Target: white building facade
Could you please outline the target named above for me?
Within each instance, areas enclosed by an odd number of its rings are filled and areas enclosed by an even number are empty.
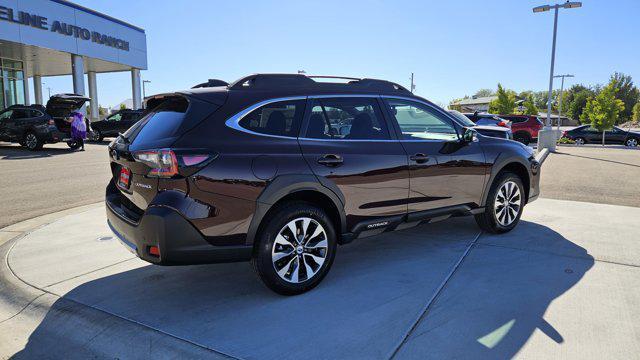
[[[65,0],[0,0],[0,89],[2,93],[0,97],[0,110],[15,104],[46,104],[47,99],[43,99],[42,78],[49,76],[72,75],[73,81],[73,93],[90,97],[91,120],[98,119],[98,85],[96,79],[96,73],[117,72],[127,71],[131,73],[131,88],[134,108],[142,108],[140,70],[147,70],[146,34],[143,29],[106,15]],[[31,82],[33,87],[34,99],[29,99],[29,88]],[[84,74],[87,74],[88,84],[85,84]]]

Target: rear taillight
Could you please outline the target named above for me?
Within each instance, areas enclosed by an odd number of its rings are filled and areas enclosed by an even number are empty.
[[[563,131],[562,136],[563,137],[567,137],[568,135],[567,131]]]
[[[151,168],[147,175],[148,176],[166,178],[170,178],[179,175],[182,168],[182,176],[188,176],[199,168],[206,165],[210,160],[214,158],[211,154],[201,154],[189,152],[184,154],[178,151],[177,154],[174,150],[168,149],[160,149],[158,150],[153,150],[134,152],[133,156],[135,160],[145,164]]]
[[[136,160],[152,168],[147,175],[150,176],[167,178],[172,177],[178,174],[178,163],[175,154],[172,150],[164,149],[159,150],[134,152],[133,156]]]
[[[508,127],[506,122],[502,121],[501,121],[496,124],[499,126],[504,127]]]

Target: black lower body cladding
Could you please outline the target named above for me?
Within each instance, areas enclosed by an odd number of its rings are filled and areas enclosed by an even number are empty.
[[[252,257],[252,246],[215,246],[205,240],[201,233],[186,219],[174,209],[164,206],[151,206],[137,219],[131,219],[118,199],[118,194],[107,195],[106,202],[108,224],[115,234],[119,237],[123,244],[143,260],[156,264],[163,265],[198,264],[243,261],[247,261]],[[152,254],[151,247],[157,247],[159,255]]]

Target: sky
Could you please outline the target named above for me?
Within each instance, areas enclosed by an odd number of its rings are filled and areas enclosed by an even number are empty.
[[[411,72],[415,74],[416,94],[443,105],[454,99],[473,94],[480,88],[495,89],[498,83],[515,91],[548,89],[553,23],[553,12],[533,14],[532,7],[545,4],[544,0],[370,1],[327,0],[321,1],[221,1],[199,0],[180,1],[148,0],[74,0],[79,4],[146,29],[147,38],[148,70],[142,71],[142,78],[152,81],[147,86],[147,95],[185,89],[214,77],[230,82],[248,74],[263,72],[293,73],[304,69],[309,75],[336,75],[385,79],[409,87]],[[640,84],[640,0],[584,0],[582,9],[560,9],[555,74],[574,74],[575,78],[566,80],[565,85],[606,83],[614,70],[630,75]],[[101,106],[112,106],[132,96],[130,73],[98,74],[98,95]],[[72,82],[69,76],[42,79],[53,93],[72,92]]]

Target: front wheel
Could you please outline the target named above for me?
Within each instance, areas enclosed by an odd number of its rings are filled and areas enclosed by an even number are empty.
[[[510,172],[503,172],[494,180],[486,201],[485,212],[474,216],[478,225],[484,230],[488,232],[497,234],[511,231],[517,224],[522,214],[523,208],[525,204],[525,190],[522,181],[518,175]]]
[[[21,143],[24,146],[28,149],[32,151],[39,150],[41,149],[43,145],[42,141],[38,139],[37,135],[32,131],[30,131],[25,134],[24,138]]]
[[[90,133],[90,140],[94,142],[102,142],[104,138],[104,137],[99,129],[96,129]]]
[[[586,140],[585,139],[581,137],[578,137],[574,140],[576,145],[580,146],[585,144],[586,142]]]
[[[626,140],[625,145],[629,147],[637,147],[639,142],[637,138],[630,138]]]
[[[297,295],[310,290],[319,284],[329,271],[334,259],[336,250],[336,234],[331,220],[323,210],[311,204],[303,202],[293,202],[277,208],[270,217],[265,219],[266,223],[258,236],[256,248],[252,262],[257,273],[266,286],[278,293],[284,295]]]
[[[67,142],[68,147],[72,149],[72,150],[76,150],[80,147],[80,143],[78,141],[72,140]]]

